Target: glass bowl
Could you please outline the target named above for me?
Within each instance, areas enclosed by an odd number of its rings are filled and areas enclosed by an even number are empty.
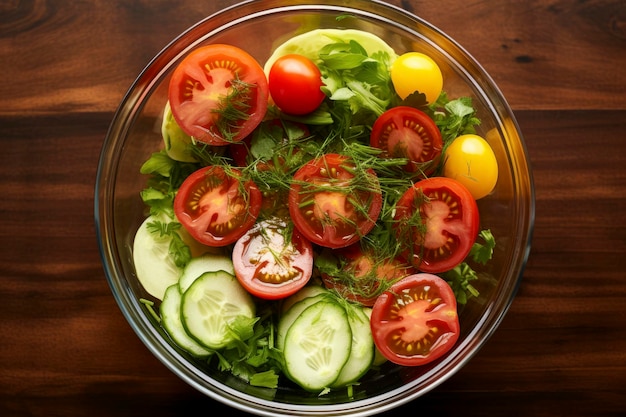
[[[514,116],[500,91],[486,72],[464,49],[442,32],[420,18],[390,4],[367,0],[327,0],[307,1],[272,0],[245,2],[223,10],[201,21],[179,36],[158,54],[138,77],[120,104],[103,145],[98,171],[95,195],[95,217],[102,260],[107,278],[118,305],[135,332],[152,353],[175,374],[199,391],[216,400],[252,414],[305,416],[318,415],[370,415],[388,410],[421,396],[439,385],[466,364],[495,331],[513,300],[529,251],[534,218],[534,194],[531,174],[524,143]],[[427,366],[410,368],[387,363],[378,371],[367,374],[349,398],[345,389],[320,396],[287,386],[271,389],[253,387],[229,374],[203,368],[194,358],[170,344],[169,339],[141,299],[151,299],[135,277],[132,252],[134,234],[146,215],[146,208],[139,195],[147,178],[139,173],[141,164],[154,152],[163,148],[160,127],[163,109],[167,99],[167,84],[173,70],[185,55],[198,46],[209,43],[223,43],[235,45],[249,52],[263,65],[275,47],[290,37],[317,28],[354,28],[378,35],[399,53],[416,49],[430,55],[441,67],[449,97],[470,96],[482,122],[477,132],[488,140],[497,157],[499,168],[497,187],[490,195],[478,201],[482,227],[490,229],[497,241],[494,257],[475,282],[481,296],[470,300],[460,313],[461,335],[452,350],[441,359]],[[342,20],[337,16],[352,16]]]

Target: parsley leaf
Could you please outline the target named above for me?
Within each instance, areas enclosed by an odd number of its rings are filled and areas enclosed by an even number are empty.
[[[478,290],[472,286],[470,282],[476,280],[478,277],[476,273],[467,263],[463,262],[452,269],[444,273],[443,277],[451,287],[455,295],[458,304],[465,305],[470,297],[477,297],[479,294]]]
[[[485,265],[492,258],[493,254],[493,250],[496,244],[494,237],[489,229],[485,229],[480,232],[479,236],[484,242],[483,244],[475,242],[470,252],[469,256],[476,262]]]
[[[475,126],[480,124],[480,119],[476,116],[475,111],[472,105],[472,99],[469,97],[462,97],[452,100],[448,100],[447,93],[443,92],[435,103],[430,108],[434,111],[433,117],[442,134],[444,144],[449,144],[457,137],[464,134],[475,133]]]
[[[451,287],[457,299],[457,303],[464,305],[470,297],[476,297],[480,294],[476,288],[472,286],[470,282],[478,279],[478,275],[470,266],[466,261],[451,270],[444,273],[443,276]],[[486,264],[492,257],[494,248],[496,244],[495,239],[489,229],[480,231],[479,236],[484,243],[475,242],[470,251],[468,258],[477,263]]]
[[[221,371],[227,371],[247,381],[252,385],[269,388],[278,388],[278,373],[283,367],[281,354],[274,347],[274,334],[275,330],[270,311],[268,310],[253,318],[239,317],[229,324],[229,331],[235,340],[225,348],[214,353],[218,361],[217,366]]]
[[[332,101],[343,101],[348,103],[352,114],[365,113],[377,117],[387,109],[393,97],[393,89],[389,69],[391,59],[388,53],[380,52],[368,56],[366,50],[357,42],[352,40],[348,42],[339,42],[327,45],[320,52],[319,57],[321,61],[319,67],[323,77],[324,85],[323,89]]]

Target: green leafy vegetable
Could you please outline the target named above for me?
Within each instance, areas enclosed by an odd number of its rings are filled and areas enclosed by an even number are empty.
[[[217,367],[222,371],[227,371],[247,381],[252,385],[269,388],[278,388],[278,373],[283,369],[282,356],[274,347],[274,336],[275,330],[269,310],[258,317],[251,319],[236,320],[230,324],[229,329],[235,337],[235,341],[222,350],[215,352],[215,356],[218,360]]]
[[[478,280],[478,275],[470,266],[466,261],[451,270],[444,273],[443,276],[452,288],[459,304],[464,305],[470,297],[476,297],[480,294],[478,290],[471,285],[471,281]],[[485,243],[475,242],[470,251],[468,258],[477,263],[485,264],[492,259],[493,251],[496,244],[495,239],[489,229],[480,231],[479,236]]]
[[[455,295],[458,304],[465,305],[470,297],[477,297],[479,294],[478,290],[472,286],[470,282],[476,280],[478,277],[476,273],[467,263],[463,262],[455,267],[451,270],[444,273],[443,276],[451,287]]]
[[[480,125],[480,120],[476,115],[473,107],[471,98],[467,97],[461,97],[453,100],[449,100],[446,93],[442,92],[436,103],[431,106],[433,112],[433,117],[442,134],[444,144],[449,143],[459,136],[464,134],[475,133],[475,126]]]
[[[143,201],[149,208],[152,215],[165,214],[171,219],[175,218],[173,211],[173,202],[176,191],[180,186],[186,177],[199,168],[199,164],[178,162],[168,156],[165,150],[153,154],[140,168],[141,173],[149,176],[147,185],[140,194]]]
[[[319,66],[321,71],[324,84],[323,90],[332,101],[342,101],[347,102],[352,114],[367,113],[362,117],[377,117],[387,109],[394,95],[389,70],[391,58],[387,53],[381,52],[368,56],[366,50],[356,41],[332,43],[322,48],[319,56],[322,62]]]
[[[493,253],[494,247],[495,249],[496,242],[494,237],[489,229],[485,229],[480,232],[479,236],[483,241],[485,243],[480,243],[477,241],[473,246],[471,250],[469,255],[473,260],[475,262],[485,265],[488,261],[492,259]]]

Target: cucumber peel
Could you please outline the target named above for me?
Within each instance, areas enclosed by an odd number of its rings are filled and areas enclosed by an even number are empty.
[[[182,295],[177,284],[173,284],[172,286],[168,287],[160,306],[161,322],[165,330],[176,345],[193,355],[199,357],[205,357],[209,356],[213,353],[201,345],[187,333],[181,320],[180,309],[182,299]]]
[[[373,362],[375,355],[375,347],[371,330],[369,317],[360,306],[350,304],[346,305],[348,321],[350,325],[352,336],[351,352],[347,362],[342,368],[337,380],[332,384],[331,388],[342,388],[358,381],[370,368]]]

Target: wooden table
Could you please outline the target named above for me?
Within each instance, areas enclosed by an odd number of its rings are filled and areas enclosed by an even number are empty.
[[[237,413],[203,396],[170,373],[139,341],[119,311],[103,273],[94,230],[93,199],[96,170],[100,149],[114,110],[136,75],[161,48],[188,26],[234,1],[108,0],[78,1],[8,1],[0,2],[0,358],[0,416],[171,416],[202,409],[213,415]],[[536,222],[532,249],[519,293],[503,323],[479,354],[463,369],[431,393],[398,410],[416,415],[477,416],[611,416],[626,413],[626,154],[626,4],[622,0],[554,1],[396,1],[390,2],[417,13],[453,37],[481,62],[498,84],[514,110],[526,140],[536,185]]]

